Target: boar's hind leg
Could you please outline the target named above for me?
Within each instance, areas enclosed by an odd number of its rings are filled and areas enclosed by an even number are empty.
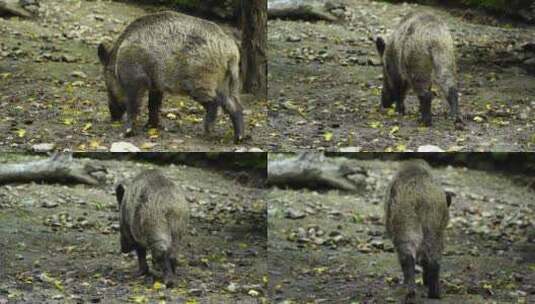
[[[240,102],[238,97],[234,96],[231,97],[223,95],[219,95],[218,99],[224,111],[229,115],[233,125],[234,131],[234,142],[238,143],[243,140],[244,132],[243,108]]]
[[[149,116],[147,126],[149,128],[158,128],[159,126],[159,114],[162,102],[163,94],[161,91],[151,90],[149,93],[148,107],[149,109]]]
[[[404,277],[404,284],[407,291],[405,299],[405,303],[408,304],[415,303],[416,294],[415,275],[415,258],[405,244],[398,247],[398,255],[399,261],[401,265]]]
[[[421,120],[425,126],[431,126],[432,124],[431,111],[431,104],[433,96],[432,92],[427,90],[424,92],[418,93],[418,97],[420,104]]]
[[[430,261],[428,262],[427,263],[427,269],[426,271],[424,267],[424,273],[428,274],[427,275],[428,297],[431,298],[436,298],[436,299],[440,298],[440,288],[439,283],[440,285],[439,278],[440,266],[438,262],[436,261]]]
[[[136,253],[138,258],[138,262],[139,266],[138,275],[145,275],[149,273],[149,268],[146,259],[146,249],[140,246],[136,246]]]

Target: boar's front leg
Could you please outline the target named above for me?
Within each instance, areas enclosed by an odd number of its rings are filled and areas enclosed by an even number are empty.
[[[160,91],[153,90],[149,91],[149,98],[148,102],[149,114],[148,122],[146,126],[146,127],[151,128],[159,128],[160,123],[159,122],[159,115],[163,97],[163,93]]]
[[[204,130],[207,135],[213,133],[216,119],[217,117],[218,104],[212,101],[212,102],[207,103],[203,104],[204,109],[205,108],[206,112],[204,120]]]
[[[146,253],[147,255],[146,249],[138,245],[137,247],[136,245],[136,252],[138,259],[139,269],[137,275],[142,276],[140,275],[145,275],[149,273],[149,268],[146,259]]]
[[[131,87],[126,90],[127,100],[126,109],[127,107],[127,115],[125,133],[125,137],[135,136],[135,129],[137,118],[139,111],[139,107],[141,94],[141,90]]]

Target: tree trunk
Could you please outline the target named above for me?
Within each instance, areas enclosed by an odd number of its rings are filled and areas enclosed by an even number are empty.
[[[302,153],[295,156],[288,158],[268,160],[268,183],[272,185],[315,188],[320,187],[326,187],[340,189],[348,191],[359,191],[365,186],[366,170],[357,165],[355,160],[352,160],[341,157],[327,158],[321,153]]]
[[[267,99],[267,0],[241,0],[241,6],[242,54],[241,67],[244,92],[253,94],[258,98]]]
[[[0,165],[0,184],[13,183],[36,182],[54,182],[79,183],[93,185],[99,184],[98,180],[91,174],[97,171],[105,171],[105,168],[99,168],[88,165],[84,165],[73,161],[72,154],[66,154],[58,153],[53,155],[48,159],[29,162],[25,163],[9,164],[4,164]]]
[[[32,17],[32,13],[27,10],[20,5],[20,3],[16,0],[0,0],[0,16],[8,15],[12,15],[25,18],[30,18]]]

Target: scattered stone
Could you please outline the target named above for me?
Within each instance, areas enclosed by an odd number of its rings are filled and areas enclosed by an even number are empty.
[[[197,297],[202,295],[202,290],[200,289],[193,288],[188,290],[188,294],[192,296],[196,296]]]
[[[361,150],[361,148],[359,147],[350,146],[348,147],[343,147],[339,149],[339,152],[345,153],[360,152]]]
[[[41,153],[49,152],[55,149],[55,144],[53,143],[39,143],[41,144],[36,144],[32,146],[32,149],[34,152]]]
[[[288,36],[286,40],[286,41],[291,42],[299,42],[301,41],[301,37],[295,36]]]
[[[423,145],[418,147],[417,152],[444,152],[444,150],[437,146],[433,145]]]
[[[116,142],[111,144],[110,152],[140,152],[141,150],[139,148],[132,144],[127,142]]]
[[[42,203],[41,206],[45,208],[54,208],[58,206],[59,204],[56,202],[52,202],[46,201]]]
[[[82,71],[74,71],[70,73],[70,76],[81,78],[85,79],[86,77],[87,79],[87,74],[86,74]]]
[[[306,215],[304,212],[303,212],[299,210],[296,210],[292,208],[288,208],[286,212],[286,218],[293,219],[301,219],[307,216]]]
[[[232,293],[234,293],[238,291],[238,287],[239,287],[236,283],[232,282],[226,287],[226,290]]]

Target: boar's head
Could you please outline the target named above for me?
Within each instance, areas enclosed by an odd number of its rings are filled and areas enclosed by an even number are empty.
[[[386,47],[386,43],[382,37],[378,37],[376,40],[376,46],[382,63],[383,69],[383,86],[381,98],[381,103],[383,108],[387,108],[391,107],[394,101],[392,94],[392,86],[390,85],[391,81],[389,79],[390,75],[387,69],[387,65],[385,63],[385,57],[384,55]]]
[[[98,54],[100,61],[103,66],[103,73],[105,81],[107,87],[108,99],[108,104],[111,116],[111,120],[114,121],[120,120],[124,114],[126,109],[125,95],[123,91],[115,74],[114,67],[114,60],[112,60],[112,45],[106,42],[102,42],[98,47]]]

